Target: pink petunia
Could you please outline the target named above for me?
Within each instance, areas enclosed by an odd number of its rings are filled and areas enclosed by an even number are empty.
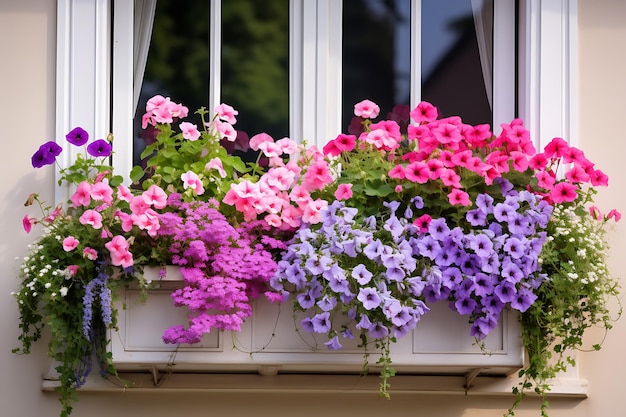
[[[281,149],[282,153],[288,155],[292,155],[296,153],[298,149],[298,145],[296,142],[289,138],[285,137],[276,141],[276,145]]]
[[[204,192],[204,188],[202,182],[197,174],[192,171],[188,171],[188,172],[181,174],[181,180],[183,181],[183,185],[184,189],[191,189],[194,195],[202,195]]]
[[[378,105],[371,101],[366,99],[358,103],[354,107],[354,114],[359,117],[372,119],[377,117],[379,115],[380,109]]]
[[[346,200],[351,198],[352,196],[352,184],[340,184],[334,194],[337,200]]]
[[[557,203],[570,202],[574,201],[577,197],[576,186],[566,181],[563,181],[556,184],[552,190],[551,190],[549,195],[552,200]]]
[[[22,220],[22,224],[24,229],[26,232],[26,233],[30,233],[32,229],[32,224],[37,220],[28,217],[28,215],[25,215]]]
[[[221,178],[225,178],[226,177],[226,173],[223,167],[222,160],[217,157],[215,157],[210,160],[205,166],[205,171],[209,171],[213,169],[217,170]]]
[[[303,186],[309,190],[320,190],[324,188],[324,186],[332,182],[332,178],[330,174],[330,169],[326,161],[321,160],[312,163],[307,171],[304,175],[304,181]]]
[[[64,238],[62,242],[62,244],[64,251],[69,252],[73,250],[78,246],[79,242],[74,236],[69,236],[65,238]]]
[[[259,146],[261,143],[268,142],[274,142],[273,138],[269,135],[266,133],[260,133],[255,135],[250,139],[249,144],[250,148],[255,151],[259,151]]]
[[[619,222],[622,216],[620,212],[615,209],[611,209],[607,215],[607,219],[615,218],[615,222]]]
[[[417,123],[431,122],[436,120],[438,116],[438,112],[437,108],[430,103],[425,101],[421,101],[410,113],[410,116],[413,121]]]
[[[576,163],[572,168],[565,173],[565,177],[572,183],[576,183],[587,182],[590,178],[586,171],[578,165]]]
[[[91,193],[92,185],[86,181],[82,181],[78,186],[77,189],[70,198],[72,202],[74,207],[83,206],[88,206],[91,202]]]
[[[118,199],[124,201],[129,202],[132,200],[133,196],[128,187],[122,184],[118,186],[117,191],[117,195]]]
[[[562,157],[568,153],[569,149],[569,145],[566,141],[558,137],[554,137],[550,143],[548,143],[544,149],[544,155],[548,158],[558,158]]]
[[[231,106],[222,102],[220,105],[216,106],[215,111],[219,118],[231,124],[231,125],[236,123],[236,116],[238,115],[238,111]]]
[[[102,226],[102,215],[95,210],[89,209],[82,214],[79,219],[80,223],[84,225],[91,225],[95,229],[100,229]]]
[[[200,133],[197,128],[197,125],[189,122],[183,122],[178,125],[181,130],[183,137],[191,141],[195,141],[199,139],[200,137]]]
[[[142,196],[133,196],[129,203],[129,205],[130,209],[133,214],[141,214],[145,212],[150,206],[144,199]]]
[[[85,247],[83,250],[83,257],[89,260],[91,260],[93,261],[97,259],[98,255],[96,250],[90,247]]]
[[[214,120],[214,124],[217,131],[221,136],[221,138],[225,139],[230,142],[234,142],[237,137],[237,133],[231,124],[227,122],[223,122],[219,120]]]
[[[429,226],[432,219],[430,215],[426,214],[423,214],[423,215],[414,220],[413,224],[418,228],[419,233],[424,233],[428,231],[429,230]]]
[[[163,189],[155,184],[152,184],[147,190],[143,192],[141,196],[144,201],[149,205],[153,205],[155,208],[160,209],[164,208],[167,204],[167,195]]]
[[[407,180],[421,184],[425,184],[429,180],[430,176],[430,170],[427,163],[420,161],[415,161],[406,166],[404,170],[404,175]]]
[[[67,274],[71,277],[72,277],[76,276],[79,270],[79,266],[77,265],[68,265],[66,268]]]
[[[98,201],[102,201],[109,206],[113,200],[113,190],[107,183],[101,182],[96,182],[91,188],[91,192],[90,194],[92,199]]]
[[[448,199],[451,205],[455,205],[470,206],[472,203],[469,198],[469,195],[465,192],[459,189],[454,188],[448,195]]]
[[[593,205],[592,205],[588,208],[590,216],[594,219],[597,220],[603,219],[602,218],[603,216],[600,210],[597,206]]]

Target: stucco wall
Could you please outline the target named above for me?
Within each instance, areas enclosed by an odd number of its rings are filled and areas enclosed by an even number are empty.
[[[9,352],[17,343],[17,316],[14,301],[9,294],[18,285],[15,277],[19,262],[14,259],[25,255],[25,247],[31,238],[23,233],[20,220],[24,214],[22,204],[29,192],[42,189],[45,198],[51,201],[53,185],[52,168],[33,172],[29,164],[31,154],[43,140],[52,139],[54,134],[55,20],[55,2],[36,0],[5,0],[0,3],[0,112],[4,161],[0,166],[3,182],[0,191],[0,263],[3,273],[0,283],[0,360],[2,375],[0,382],[0,415],[10,417],[46,417],[59,415],[55,394],[41,392],[41,377],[48,365],[41,345],[29,356],[16,356]],[[500,416],[510,404],[512,397],[493,397],[429,395],[396,395],[388,402],[371,395],[298,394],[280,395],[205,393],[171,394],[126,392],[122,393],[83,393],[73,415],[82,417],[117,416],[232,415],[271,414],[276,416],[353,415],[365,416],[392,415],[404,416],[481,417]],[[626,174],[623,169],[626,152],[626,134],[619,123],[625,118],[626,75],[626,54],[621,46],[626,42],[626,2],[618,0],[579,0],[580,41],[579,126],[581,147],[611,178],[611,190],[599,193],[602,207],[617,208],[626,213]],[[626,369],[626,359],[622,351],[626,338],[626,319],[622,319],[608,335],[601,353],[581,354],[582,370],[590,385],[590,397],[585,400],[554,399],[549,413],[553,417],[621,416],[622,379]],[[621,255],[626,248],[626,219],[624,224],[619,224],[611,236],[613,270],[620,275],[626,268],[626,257]],[[516,416],[539,416],[535,400],[526,401]],[[590,334],[590,344],[599,341],[604,334]]]

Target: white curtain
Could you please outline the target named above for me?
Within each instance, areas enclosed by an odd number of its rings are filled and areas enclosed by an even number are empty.
[[[134,104],[135,112],[138,105],[150,43],[154,18],[157,0],[134,0],[134,34],[133,65],[134,71],[133,75],[134,99]]]
[[[481,64],[485,87],[490,107],[493,109],[493,19],[493,0],[471,0],[473,14]]]

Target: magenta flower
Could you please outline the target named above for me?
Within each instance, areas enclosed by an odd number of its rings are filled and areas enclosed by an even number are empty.
[[[576,186],[568,182],[563,181],[556,184],[549,194],[550,198],[556,203],[572,202],[577,198]]]

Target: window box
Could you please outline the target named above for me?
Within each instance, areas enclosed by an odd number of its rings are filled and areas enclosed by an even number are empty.
[[[290,301],[279,305],[261,301],[256,302],[254,315],[247,320],[240,333],[216,331],[206,336],[200,344],[172,346],[162,342],[161,337],[166,327],[186,323],[186,309],[174,307],[170,296],[171,290],[182,284],[182,278],[174,268],[160,281],[156,269],[145,272],[148,279],[153,273],[153,287],[144,303],[140,299],[139,289],[122,288],[117,302],[119,311],[118,330],[110,334],[110,348],[117,371],[136,371],[150,369],[165,369],[181,372],[321,373],[360,373],[363,366],[363,350],[357,347],[357,340],[350,346],[346,345],[339,351],[328,350],[321,337],[296,329],[299,320],[294,320]],[[392,345],[393,366],[398,373],[425,374],[466,374],[474,370],[483,374],[494,375],[509,374],[523,365],[523,353],[517,316],[510,311],[504,311],[500,325],[485,339],[485,349],[481,350],[470,335],[466,318],[449,309],[445,302],[431,306],[432,311],[423,318],[413,332]],[[368,362],[373,365],[379,356],[372,352]]]

